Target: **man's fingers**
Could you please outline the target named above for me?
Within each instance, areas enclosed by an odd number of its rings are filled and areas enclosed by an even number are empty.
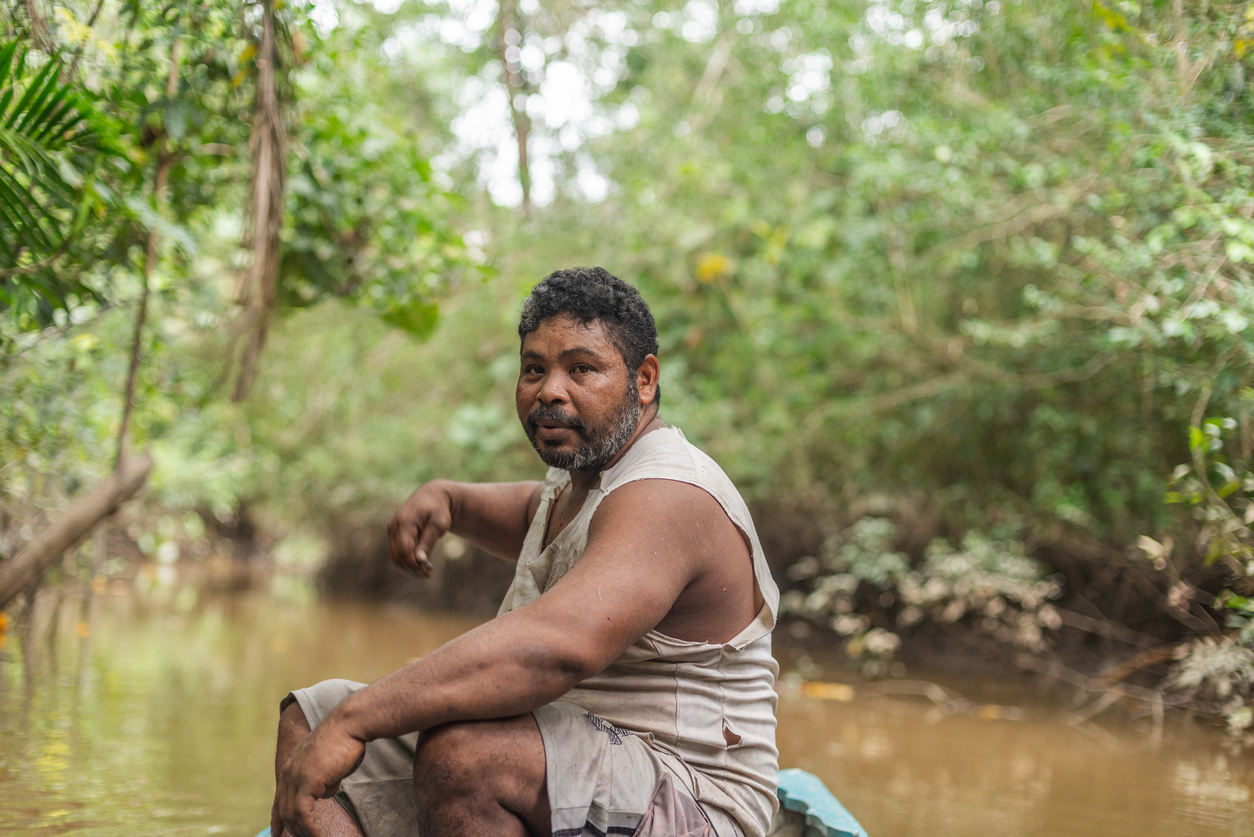
[[[414,552],[415,542],[419,529],[416,523],[402,520],[399,512],[397,517],[393,519],[389,525],[389,537],[390,557],[393,564],[399,568],[409,568],[409,560]]]
[[[282,820],[279,814],[277,795],[276,790],[276,798],[272,805],[270,821],[270,837],[283,837],[284,832],[284,828]]]
[[[411,524],[402,524],[396,538],[391,541],[391,562],[399,569],[425,577],[429,577],[432,568],[428,556],[431,547],[426,547],[426,554],[420,554],[422,540],[421,533],[426,530]]]
[[[417,490],[400,507],[388,525],[388,542],[391,562],[400,569],[407,570],[423,577],[431,577],[433,568],[430,560],[437,540],[449,530],[452,524],[452,502],[447,492],[440,488],[437,483],[428,483]]]
[[[313,819],[314,797],[306,795],[301,795],[296,802],[297,812],[297,821],[302,835],[309,837],[321,837],[319,830],[315,826]]]
[[[409,525],[404,525],[404,535],[398,538],[393,548],[391,559],[393,564],[399,569],[425,577],[430,575],[431,566],[428,556],[431,547],[426,547],[426,552],[420,552],[422,545],[421,531],[417,526]]]
[[[425,577],[429,577],[432,571],[430,557],[438,540],[444,533],[443,527],[437,527],[433,522],[428,522],[419,535],[412,554],[418,572]]]

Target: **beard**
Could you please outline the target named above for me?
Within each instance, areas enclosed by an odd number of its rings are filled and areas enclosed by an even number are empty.
[[[632,380],[625,398],[603,424],[593,427],[555,407],[538,406],[528,416],[523,426],[530,442],[546,465],[571,472],[587,472],[600,471],[615,457],[630,440],[637,427],[641,412],[638,389]],[[536,438],[536,424],[543,420],[560,422],[571,428],[581,440],[574,450],[545,450]]]

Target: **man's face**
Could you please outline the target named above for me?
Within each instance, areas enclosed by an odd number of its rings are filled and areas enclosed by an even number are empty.
[[[635,432],[641,410],[635,371],[629,371],[618,349],[612,344],[600,322],[581,323],[566,314],[543,320],[537,329],[526,336],[522,343],[520,372],[516,390],[516,408],[526,434],[544,462],[550,466],[576,472],[599,471],[613,459]]]

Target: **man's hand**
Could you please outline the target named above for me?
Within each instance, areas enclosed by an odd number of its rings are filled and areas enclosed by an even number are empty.
[[[315,800],[331,798],[338,790],[342,779],[357,769],[365,755],[365,743],[347,732],[332,714],[320,724],[295,747],[279,775],[271,815],[271,837],[282,837],[286,834],[295,837],[321,837],[312,819]]]
[[[400,569],[409,571],[425,578],[430,577],[433,568],[429,557],[437,540],[451,528],[453,520],[453,504],[451,494],[439,480],[424,485],[417,490],[402,504],[389,524],[388,533],[391,562]]]

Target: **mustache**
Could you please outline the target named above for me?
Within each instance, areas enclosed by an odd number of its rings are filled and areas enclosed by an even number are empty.
[[[541,421],[546,421],[559,423],[569,427],[582,435],[586,429],[586,425],[576,417],[565,413],[557,406],[547,407],[541,405],[532,410],[528,416],[528,421],[532,426],[536,425]]]

